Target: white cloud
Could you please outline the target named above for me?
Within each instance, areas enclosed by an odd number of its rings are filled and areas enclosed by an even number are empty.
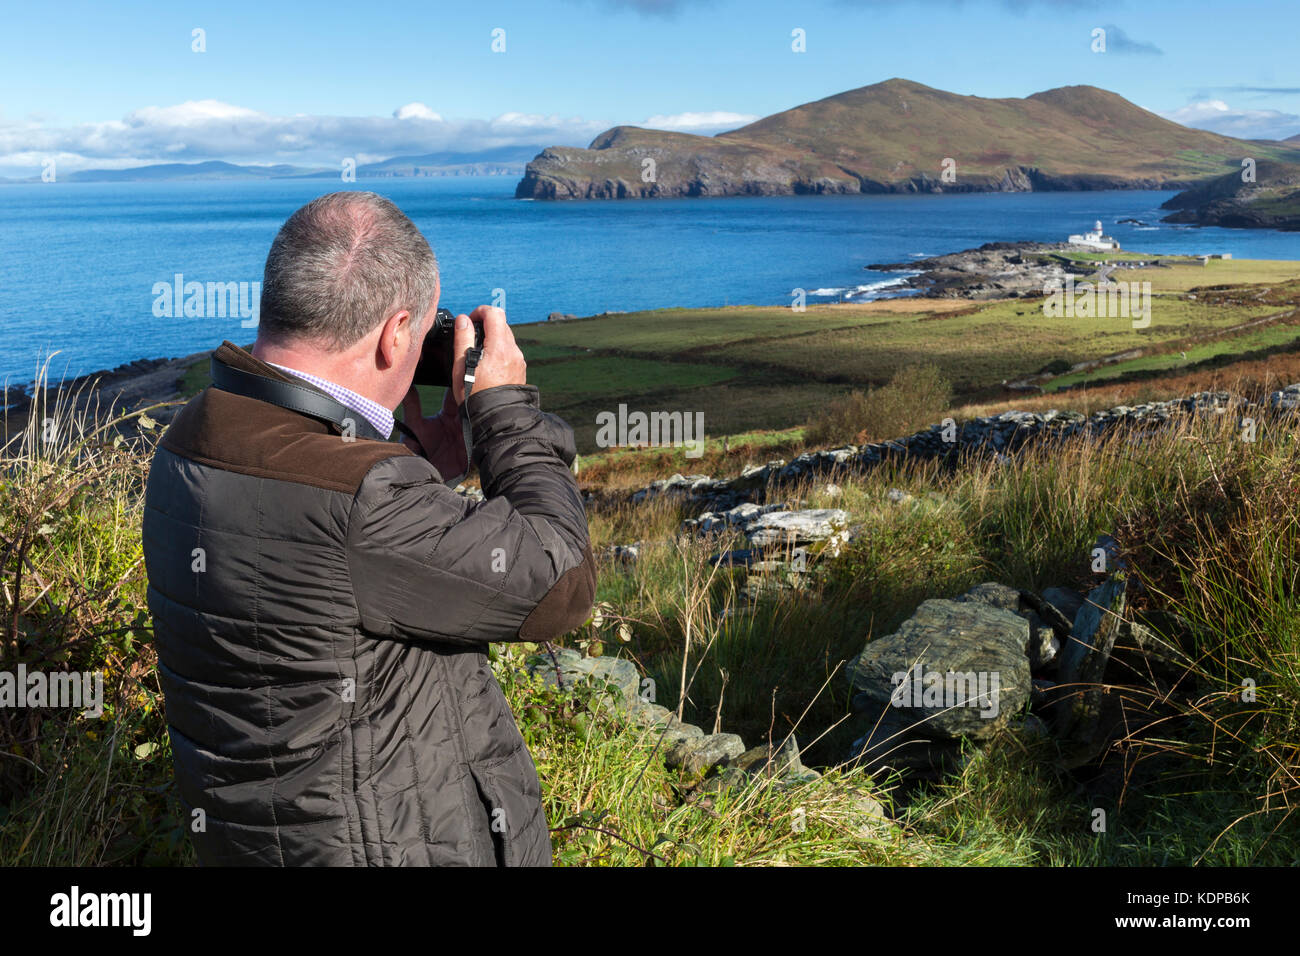
[[[1162,116],[1180,124],[1242,139],[1282,139],[1300,133],[1300,116],[1273,110],[1234,109],[1221,98],[1193,102],[1176,110],[1159,112]]]
[[[552,128],[569,123],[582,123],[577,119],[565,120],[555,115],[545,116],[538,114],[527,114],[516,112],[506,112],[491,120],[490,124],[493,128],[504,129],[527,129]]]
[[[195,162],[218,159],[236,163],[287,163],[306,166],[336,166],[343,157],[389,157],[451,150],[465,152],[508,146],[584,145],[609,125],[576,118],[507,112],[493,119],[446,120],[423,103],[409,103],[394,110],[392,116],[278,116],[215,100],[200,100],[165,106],[148,106],[131,111],[123,119],[61,127],[0,117],[0,175],[19,177],[38,175],[44,158],[55,157],[62,172],[93,168],[115,168],[161,162]]]
[[[640,125],[651,128],[697,133],[708,133],[725,131],[749,124],[760,118],[754,115],[737,113],[728,111],[698,111],[673,114],[651,116]]]
[[[156,126],[185,127],[196,126],[215,121],[253,121],[263,115],[253,110],[211,99],[196,101],[189,101],[169,107],[148,106],[133,111],[125,117],[125,126]]]
[[[397,120],[418,119],[433,122],[443,122],[442,116],[429,108],[426,104],[419,102],[412,102],[396,109],[393,115]]]
[[[445,151],[468,152],[510,146],[586,146],[595,136],[616,123],[507,110],[491,119],[448,119],[418,100],[399,106],[388,116],[275,115],[218,100],[206,99],[167,105],[149,105],[130,111],[122,119],[59,127],[30,117],[19,119],[0,116],[0,176],[23,178],[39,175],[44,159],[54,158],[61,173],[96,168],[115,169],[157,163],[191,163],[216,159],[241,164],[284,163],[309,167],[334,167],[346,156],[363,163],[399,156]],[[638,125],[707,135],[745,125],[758,117],[730,111],[714,110],[655,115]]]

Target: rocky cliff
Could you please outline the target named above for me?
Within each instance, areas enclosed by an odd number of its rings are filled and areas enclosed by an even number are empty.
[[[1239,169],[1181,193],[1163,204],[1162,208],[1177,210],[1162,221],[1232,228],[1261,228],[1294,231],[1300,230],[1300,165],[1262,160],[1256,163],[1252,178],[1246,169]]]

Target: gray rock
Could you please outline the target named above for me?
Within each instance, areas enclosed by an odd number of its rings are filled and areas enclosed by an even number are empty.
[[[1061,683],[1071,691],[1053,707],[1055,731],[1061,745],[1062,762],[1067,768],[1076,767],[1093,760],[1106,745],[1108,738],[1103,727],[1104,710],[1109,706],[1113,710],[1118,698],[1107,695],[1101,682],[1125,613],[1125,579],[1123,573],[1117,573],[1089,594],[1088,600],[1078,614],[1070,641],[1062,655],[1060,670]]]
[[[745,534],[751,546],[762,549],[780,546],[789,547],[844,539],[849,515],[841,509],[820,509],[788,510],[784,503],[761,505],[743,503],[724,511],[705,513],[684,523],[685,530],[708,533],[730,530],[738,530]]]
[[[840,509],[811,509],[798,511],[772,511],[764,514],[746,528],[745,532],[750,544],[759,547],[794,547],[823,543],[825,550],[835,554],[847,538],[848,513]]]
[[[1025,649],[1030,638],[1029,622],[1016,613],[979,602],[934,599],[924,602],[896,633],[871,642],[849,665],[848,674],[853,693],[864,695],[878,711],[895,710],[908,718],[921,736],[948,741],[964,736],[979,740],[992,736],[1029,700],[1031,676]]]
[[[666,707],[637,698],[637,702],[631,710],[632,719],[636,722],[643,725],[663,725],[676,720],[675,715]]]
[[[786,572],[751,575],[745,581],[739,595],[746,604],[756,604],[763,601],[778,600],[804,589],[803,574]]]
[[[1180,399],[1100,410],[1090,416],[1055,410],[1032,412],[1013,411],[963,422],[956,430],[954,443],[943,441],[944,430],[937,425],[909,436],[869,444],[805,453],[790,461],[773,461],[761,466],[747,466],[738,477],[714,480],[705,476],[678,476],[653,483],[631,495],[636,503],[659,494],[671,493],[708,502],[711,506],[728,508],[766,489],[798,484],[815,477],[865,471],[896,460],[946,458],[959,454],[975,454],[1006,462],[1021,449],[1035,444],[1056,443],[1077,436],[1100,436],[1117,427],[1138,425],[1158,428],[1180,419],[1220,414],[1232,407],[1249,408],[1249,404],[1225,392],[1202,392]],[[1274,393],[1258,410],[1276,416],[1295,414],[1300,407],[1300,383]]]
[[[869,716],[866,732],[851,744],[846,761],[852,766],[858,766],[872,774],[890,771],[910,771],[929,776],[935,776],[958,767],[961,762],[961,743],[954,740],[937,741],[920,736],[916,731],[916,725],[910,718],[890,708],[884,712]]]
[[[735,734],[720,733],[704,736],[683,738],[674,743],[665,756],[665,762],[669,767],[681,769],[689,774],[698,775],[717,765],[726,763],[742,755],[745,751],[743,740]]]
[[[1025,718],[1022,724],[1022,731],[1027,735],[1038,738],[1046,738],[1050,736],[1050,732],[1048,726],[1045,721],[1033,714],[1028,714]]]
[[[619,658],[607,657],[586,658],[571,648],[555,647],[555,661],[544,651],[530,657],[526,663],[527,672],[539,678],[545,685],[553,688],[559,686],[561,677],[566,691],[573,688],[588,678],[595,681],[616,685],[621,701],[625,708],[632,705],[639,695],[641,676],[633,662]],[[557,676],[555,664],[559,664],[559,676]]]
[[[1111,658],[1121,670],[1118,680],[1129,679],[1144,683],[1170,683],[1187,678],[1192,670],[1192,661],[1175,641],[1164,638],[1144,622],[1124,620],[1120,624]]]
[[[701,740],[705,735],[701,727],[688,723],[682,722],[672,715],[665,725],[656,724],[654,728],[663,735],[662,743],[666,756],[673,752],[676,747],[688,745],[692,741]]]
[[[1030,625],[1030,641],[1027,649],[1031,670],[1037,671],[1046,668],[1057,656],[1062,646],[1054,628],[1043,622],[1036,612],[1030,611],[1025,615]]]
[[[1084,599],[1083,595],[1075,591],[1058,588],[1046,588],[1041,597],[1030,592],[1022,592],[1022,598],[1033,610],[1044,623],[1053,628],[1058,638],[1064,639],[1068,637],[1076,614]]]
[[[1277,412],[1292,413],[1300,411],[1300,383],[1288,386],[1282,390],[1271,393],[1268,400],[1271,408]]]
[[[775,747],[769,744],[760,745],[747,750],[734,761],[735,766],[753,775],[780,776],[801,771],[805,769],[802,765],[798,745],[792,734],[781,744]]]
[[[857,792],[852,801],[849,813],[849,826],[858,838],[868,840],[879,838],[895,829],[897,825],[889,816],[882,804],[868,793]]]
[[[604,552],[615,564],[625,567],[633,567],[639,559],[640,551],[640,546],[636,544],[629,545],[609,545]]]
[[[993,607],[1009,610],[1016,613],[1020,613],[1021,605],[1021,595],[1019,590],[996,582],[985,582],[974,587],[955,600],[962,602],[977,601]]]
[[[735,767],[722,767],[719,772],[702,780],[695,789],[700,793],[715,794],[728,790],[741,789],[750,782],[750,778],[741,770]]]
[[[782,510],[785,506],[780,502],[761,506],[751,503],[743,503],[724,511],[705,513],[694,519],[688,519],[682,526],[687,530],[703,533],[712,533],[736,529],[747,531],[760,518],[765,514]]]
[[[1121,556],[1121,550],[1118,542],[1112,535],[1103,533],[1097,537],[1093,550],[1094,554],[1099,551],[1104,552],[1105,566],[1100,570],[1106,574],[1116,570],[1122,570],[1126,568],[1126,563]]]
[[[761,560],[761,553],[756,549],[736,549],[711,556],[709,561],[712,566],[722,565],[732,567],[749,567]]]
[[[1088,680],[1084,675],[1084,662],[1092,657],[1092,663],[1087,669],[1098,681],[1105,664],[1105,658],[1098,662],[1097,658],[1103,651],[1107,660],[1124,608],[1125,577],[1116,574],[1091,591],[1076,615],[1069,640],[1065,644],[1060,655],[1059,667],[1060,681],[1066,683]],[[1098,634],[1103,632],[1102,624],[1110,621],[1108,629],[1111,644],[1103,647],[1097,641]]]

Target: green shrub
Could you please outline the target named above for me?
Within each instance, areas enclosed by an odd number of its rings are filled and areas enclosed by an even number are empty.
[[[839,445],[897,438],[917,431],[939,420],[951,404],[952,384],[934,364],[907,366],[894,374],[888,384],[864,392],[856,390],[831,402],[807,424],[804,436],[809,446]]]

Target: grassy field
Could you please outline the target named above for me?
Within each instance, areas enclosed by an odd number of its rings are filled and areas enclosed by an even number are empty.
[[[959,419],[1017,408],[1069,407],[1084,411],[1224,386],[1257,395],[1300,378],[1300,350],[1285,350],[1294,326],[1282,319],[1234,333],[1236,326],[1287,310],[1296,297],[1293,264],[1223,263],[1212,289],[1154,269],[1159,307],[1148,330],[1044,321],[1036,302],[916,302],[814,308],[801,315],[773,309],[679,310],[518,328],[546,408],[562,410],[591,448],[590,415],[616,407],[703,409],[713,437],[701,459],[686,459],[682,448],[615,448],[583,456],[579,480],[593,496],[589,517],[594,549],[641,541],[641,559],[630,568],[602,559],[597,597],[609,610],[562,641],[632,658],[690,722],[741,734],[749,746],[793,733],[824,778],[785,788],[765,784],[703,797],[662,762],[648,733],[601,710],[587,691],[548,692],[518,671],[528,647],[497,647],[493,665],[537,761],[559,865],[982,864],[1033,865],[1291,864],[1296,857],[1300,764],[1300,588],[1300,446],[1293,428],[1264,428],[1257,442],[1241,442],[1227,417],[1131,443],[1120,436],[943,473],[924,463],[838,479],[838,494],[817,483],[764,498],[846,509],[861,533],[842,555],[820,562],[810,588],[742,608],[739,571],[713,569],[708,557],[730,542],[679,538],[685,508],[666,499],[632,507],[626,491],[675,471],[726,474],[804,449],[804,423],[845,390],[877,384],[913,358],[937,363],[960,386],[950,413]],[[60,407],[39,410],[62,424],[48,443],[31,427],[0,452],[0,664],[106,671],[106,720],[33,709],[0,714],[0,864],[192,864],[172,778],[170,750],[147,615],[140,535],[141,486],[158,430],[140,416],[110,428]],[[925,598],[954,595],[985,579],[1021,587],[1089,586],[1088,549],[1099,532],[1116,534],[1141,585],[1134,606],[1178,615],[1188,672],[1153,701],[1163,716],[1158,729],[1138,722],[1101,767],[1064,772],[1050,741],[1014,725],[952,776],[926,785],[870,777],[840,761],[868,717],[850,714],[842,666],[869,639],[889,633]],[[1167,348],[1190,343],[1187,361],[1238,357],[1221,369],[1187,369],[1156,349],[1120,369],[1156,374],[1143,382],[1108,381],[1052,395],[1003,395],[987,382],[1055,356],[1096,355],[1144,341]],[[867,793],[891,809],[894,825],[863,828],[857,806]],[[1089,827],[1095,807],[1107,809],[1111,828],[1101,838]],[[1260,284],[1223,288],[1236,267]],[[1247,677],[1260,689],[1255,703],[1235,692]],[[187,379],[192,391],[205,385],[204,362]],[[902,506],[888,498],[895,487],[915,496]]]
[[[932,362],[952,381],[959,401],[988,401],[1002,392],[1002,383],[1033,375],[1054,361],[1073,365],[1141,349],[1140,357],[1049,382],[1046,388],[1105,380],[1133,372],[1177,371],[1189,363],[1236,353],[1289,346],[1300,333],[1288,311],[1300,301],[1300,263],[1212,259],[1207,265],[1189,264],[1118,271],[1115,280],[1152,283],[1151,324],[1141,329],[1124,317],[1046,316],[1040,299],[1016,299],[984,303],[917,299],[811,306],[804,312],[770,308],[674,309],[515,327],[516,335],[530,361],[530,379],[540,385],[544,406],[563,415],[574,427],[582,453],[595,451],[596,415],[623,402],[646,411],[703,411],[709,436],[780,427],[804,420],[836,395],[885,383],[902,366]],[[616,390],[595,395],[588,386],[588,367],[601,368],[614,357],[619,373]],[[716,378],[690,385],[688,369],[707,368]],[[1281,316],[1275,325],[1238,328],[1274,315]]]
[[[862,533],[840,557],[822,560],[811,588],[744,609],[737,604],[738,572],[714,572],[707,558],[729,542],[679,539],[682,506],[663,500],[636,508],[619,495],[593,503],[589,515],[594,547],[642,540],[642,559],[629,568],[602,561],[597,598],[611,609],[561,641],[573,645],[597,643],[636,662],[689,721],[741,734],[749,745],[794,733],[823,778],[786,789],[766,784],[704,797],[659,759],[652,735],[600,711],[588,692],[548,692],[518,672],[527,647],[498,647],[492,663],[536,759],[559,865],[1046,865],[1291,864],[1299,841],[1300,693],[1300,495],[1300,446],[1293,429],[1264,429],[1256,443],[1239,442],[1226,417],[1133,444],[1122,437],[943,473],[922,465],[843,479],[834,498],[821,483],[783,492],[813,505],[845,508]],[[9,709],[0,718],[0,864],[192,864],[176,795],[145,599],[140,532],[141,482],[157,432],[143,419],[137,440],[111,441],[87,423],[61,419],[57,443],[43,442],[35,430],[0,456],[7,491],[0,505],[0,621],[7,630],[0,663],[106,671],[106,717],[95,721],[70,712]],[[1038,590],[1049,584],[1089,586],[1088,548],[1100,531],[1116,533],[1142,586],[1137,606],[1170,610],[1188,623],[1181,645],[1190,663],[1176,687],[1159,692],[1160,726],[1137,723],[1100,768],[1060,770],[1053,743],[1014,724],[956,774],[922,787],[865,775],[840,761],[870,715],[850,716],[842,666],[868,640],[888,633],[926,597],[955,595],[985,579]],[[854,807],[862,794],[873,794],[897,819],[892,826],[865,829]],[[761,457],[793,435],[737,436],[736,447]],[[623,450],[590,463],[583,478],[591,488],[596,469],[639,457]],[[1238,692],[1246,677],[1259,687],[1258,699],[1247,703]],[[1093,810],[1109,814],[1105,835],[1092,831]],[[911,504],[889,501],[891,487],[911,491]]]
[[[1130,376],[1176,376],[1205,363],[1226,364],[1239,355],[1293,350],[1300,341],[1300,263],[1260,260],[1188,260],[1186,264],[1116,271],[1114,280],[1152,283],[1151,323],[1140,329],[1125,317],[1047,317],[1040,298],[973,303],[965,300],[909,298],[868,303],[812,305],[801,313],[784,308],[667,309],[513,327],[529,364],[529,381],[539,386],[543,407],[559,414],[573,426],[581,454],[596,453],[597,416],[626,404],[630,410],[704,412],[708,438],[792,427],[807,421],[839,395],[884,384],[903,366],[933,363],[953,382],[957,404],[990,404],[1011,396],[1002,385],[1036,374],[1052,363],[1094,362],[1136,351],[1140,354],[1041,382],[1045,391],[1112,382]],[[184,392],[191,395],[209,383],[205,360],[186,375]],[[1062,407],[1085,407],[1088,399],[1071,394],[1061,399]],[[424,407],[439,407],[440,390],[425,390]],[[1095,263],[1103,254],[1079,253],[1073,257]]]

